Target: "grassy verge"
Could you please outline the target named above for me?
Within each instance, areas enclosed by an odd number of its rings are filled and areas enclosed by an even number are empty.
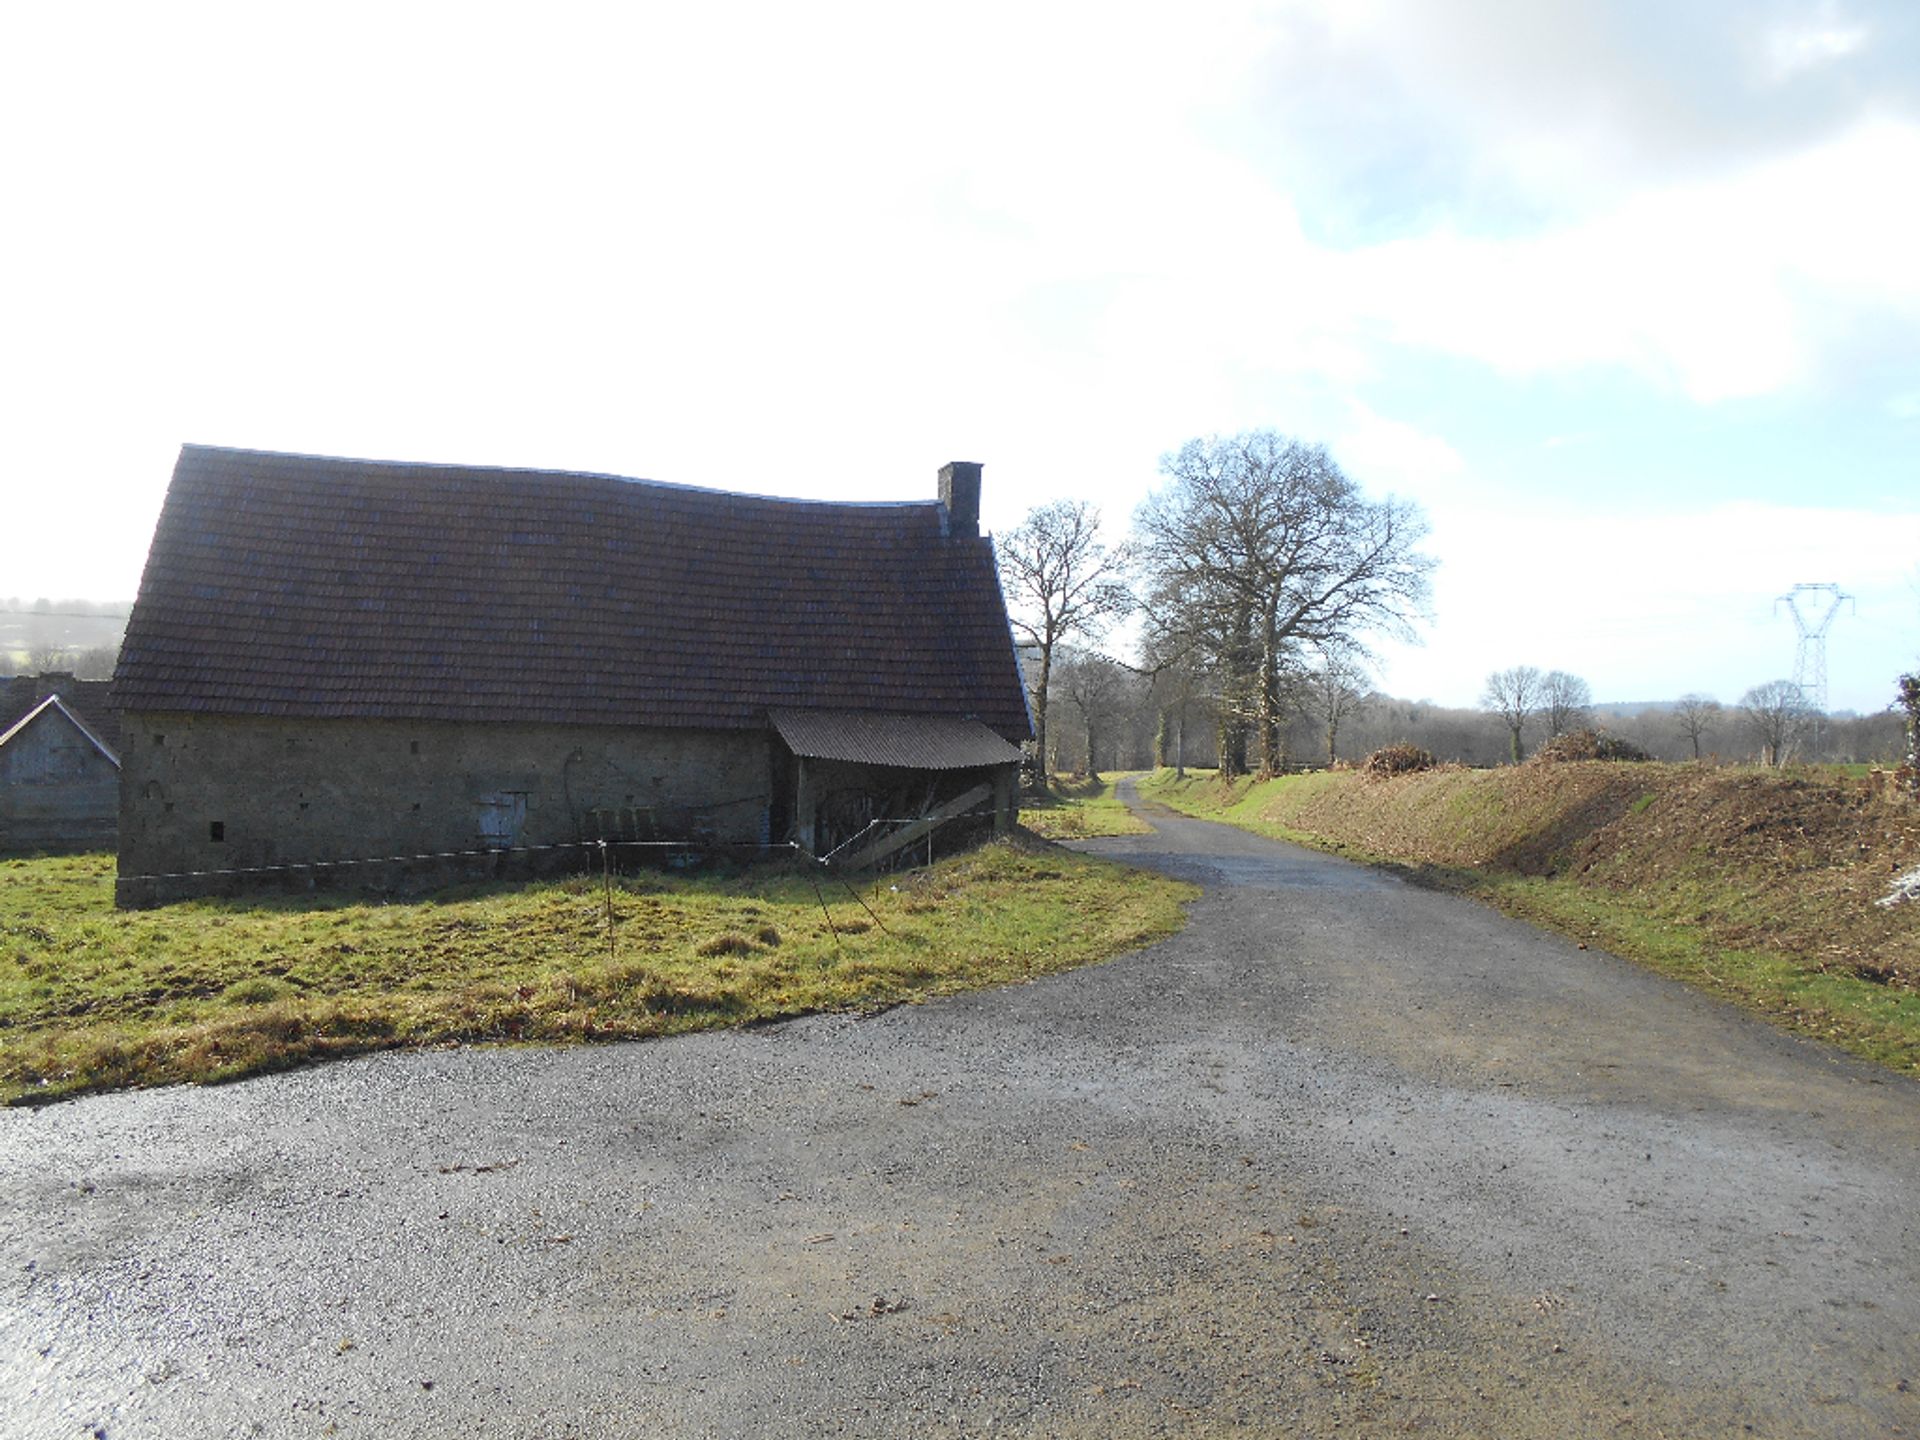
[[[793,870],[761,870],[730,878],[642,876],[614,883],[613,954],[609,953],[607,902],[597,878],[519,886],[477,887],[416,903],[365,903],[346,897],[194,902],[141,913],[113,909],[111,855],[0,861],[0,1100],[17,1104],[104,1088],[230,1079],[332,1056],[385,1048],[504,1041],[561,1042],[655,1036],[827,1010],[861,1009],[1027,979],[1108,958],[1176,931],[1191,888],[1050,848],[998,844],[860,889],[860,903],[836,882]]]
[[[1115,794],[1116,775],[1077,780],[1063,776],[1053,776],[1051,796],[1044,800],[1023,799],[1020,822],[1035,833],[1049,839],[1086,838],[1150,833],[1151,827],[1133,815]]]
[[[1166,771],[1141,783],[1142,794],[1182,811],[1397,869],[1424,883],[1455,890],[1733,1001],[1789,1029],[1817,1036],[1896,1070],[1920,1074],[1920,909],[1875,907],[1889,877],[1920,861],[1920,809],[1886,797],[1856,778],[1673,766],[1589,763],[1477,772],[1455,769],[1379,781],[1346,771],[1226,785],[1204,774],[1176,782]]]

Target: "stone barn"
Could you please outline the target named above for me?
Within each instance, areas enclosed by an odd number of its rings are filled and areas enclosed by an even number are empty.
[[[114,842],[119,794],[117,732],[107,681],[77,681],[70,673],[15,677],[0,686],[0,852],[62,852],[110,848]]]
[[[423,874],[499,873],[513,856],[581,863],[595,841],[690,848],[796,844],[815,854],[871,862],[957,817],[1004,830],[1015,819],[1017,764],[1031,725],[990,541],[978,532],[980,466],[958,462],[940,470],[938,499],[896,503],[810,503],[587,474],[363,461],[185,446],[174,471],[115,673],[121,741],[119,900],[144,905],[274,877],[302,884],[417,883]]]

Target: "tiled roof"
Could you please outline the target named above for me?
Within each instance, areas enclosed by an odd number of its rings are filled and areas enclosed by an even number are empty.
[[[780,500],[593,475],[345,460],[188,446],[181,451],[115,672],[115,704],[123,709],[308,717],[353,717],[746,728],[764,724],[768,708],[829,708],[976,717],[1001,735],[1023,739],[1029,724],[988,539],[949,534],[938,502],[869,505]]]
[[[119,744],[118,718],[110,680],[77,680],[69,674],[17,675],[0,683],[0,730],[9,728],[40,704],[47,696],[58,693],[65,709],[108,751],[117,751]]]
[[[773,726],[794,754],[805,757],[925,770],[949,770],[1018,763],[1022,752],[973,719],[882,714],[871,712],[776,710],[771,715]]]
[[[0,747],[4,747],[25,731],[38,719],[44,715],[61,717],[117,769],[121,765],[118,756],[62,700],[58,694],[49,694],[32,709],[0,733]]]

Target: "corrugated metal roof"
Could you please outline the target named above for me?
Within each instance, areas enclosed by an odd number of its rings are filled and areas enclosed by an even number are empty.
[[[978,720],[838,710],[781,710],[769,714],[775,729],[793,752],[800,757],[928,770],[949,770],[1018,763],[1023,756],[1019,748],[1002,739]]]

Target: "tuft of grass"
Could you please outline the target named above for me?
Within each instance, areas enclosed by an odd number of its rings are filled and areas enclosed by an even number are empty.
[[[1035,834],[1050,839],[1088,838],[1151,833],[1151,826],[1134,815],[1118,797],[1114,787],[1119,775],[1080,778],[1056,775],[1051,780],[1052,792],[1046,799],[1023,797],[1020,816],[1022,825]]]
[[[1396,869],[1419,881],[1463,893],[1731,1000],[1787,1028],[1816,1036],[1898,1070],[1920,1074],[1920,926],[1912,909],[1874,906],[1893,876],[1920,862],[1920,808],[1834,766],[1781,773],[1740,767],[1572,762],[1481,771],[1454,768],[1383,780],[1346,772],[1227,784],[1203,773],[1178,782],[1164,771],[1141,783],[1142,794],[1180,810]]]
[[[894,878],[860,897],[881,922],[837,885],[816,893],[811,876],[792,868],[685,877],[647,873],[616,882],[612,953],[599,879],[471,887],[403,904],[343,895],[193,901],[150,912],[114,910],[112,855],[0,860],[0,1101],[27,1103],[95,1090],[189,1081],[220,1081],[368,1050],[411,1046],[642,1038],[829,1010],[863,1009],[1028,979],[1109,958],[1173,933],[1193,888],[1052,848],[1000,843]]]

